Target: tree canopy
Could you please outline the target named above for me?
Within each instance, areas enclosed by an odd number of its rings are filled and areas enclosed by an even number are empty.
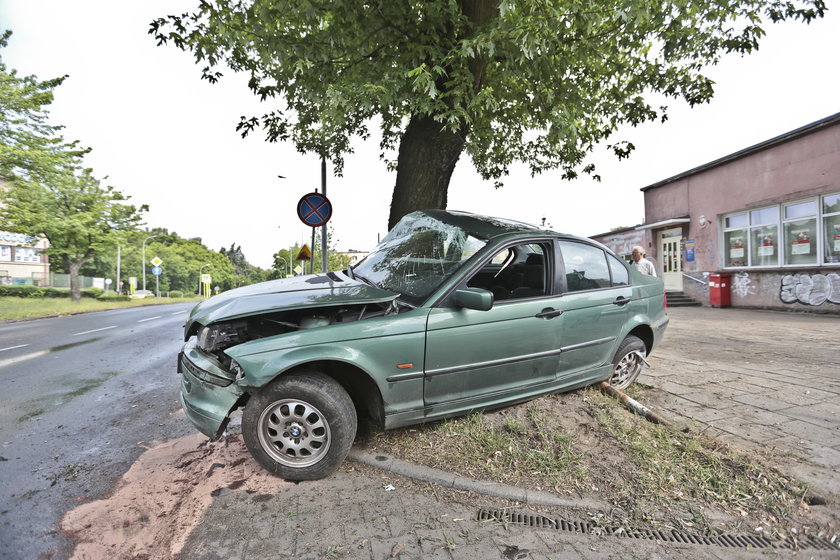
[[[86,150],[78,148],[76,143],[66,142],[60,134],[61,127],[49,123],[46,108],[53,100],[53,90],[63,82],[66,76],[42,81],[34,76],[20,76],[15,69],[8,69],[0,55],[0,176],[10,181],[18,179],[45,182],[64,170],[76,158],[84,154]],[[0,48],[5,48],[11,35],[11,31],[5,31],[0,37]]]
[[[445,208],[449,178],[463,150],[467,152],[481,176],[498,184],[514,162],[525,162],[533,173],[560,168],[567,179],[582,171],[597,176],[594,167],[584,161],[589,152],[623,125],[667,118],[667,107],[653,107],[648,94],[655,93],[694,104],[710,101],[714,84],[702,72],[726,53],[749,53],[757,48],[766,23],[792,19],[808,22],[825,14],[824,0],[597,0],[412,0],[400,2],[342,0],[201,0],[195,12],[156,19],[149,30],[159,41],[192,52],[206,80],[217,82],[225,66],[249,76],[249,89],[263,100],[273,100],[272,109],[263,115],[243,116],[238,126],[244,135],[261,127],[270,141],[291,140],[301,152],[313,152],[330,158],[340,174],[344,155],[352,151],[352,138],[369,139],[371,126],[380,126],[383,155],[398,148],[396,181],[389,226],[406,213],[422,207]],[[616,139],[609,145],[618,157],[626,157],[634,147],[628,140]]]
[[[147,206],[138,207],[125,203],[127,197],[111,186],[102,186],[90,169],[65,170],[60,174],[55,174],[48,183],[21,181],[13,182],[11,188],[0,193],[0,229],[35,236],[44,236],[49,242],[49,247],[43,251],[51,257],[60,259],[71,276],[71,298],[77,302],[81,294],[78,279],[80,267],[95,255],[107,249],[115,247],[126,233],[137,229]]]
[[[8,188],[0,189],[0,229],[48,239],[50,246],[43,252],[61,260],[71,277],[71,296],[76,302],[80,297],[79,268],[104,248],[116,246],[122,234],[136,229],[146,208],[126,204],[127,197],[111,186],[102,186],[91,170],[82,166],[82,159],[87,150],[79,149],[76,142],[66,142],[59,134],[61,127],[49,124],[46,108],[53,100],[53,91],[65,78],[42,81],[33,76],[20,77],[15,70],[9,70],[0,58],[0,176],[9,182]],[[0,38],[0,47],[5,47],[11,34],[8,30]]]

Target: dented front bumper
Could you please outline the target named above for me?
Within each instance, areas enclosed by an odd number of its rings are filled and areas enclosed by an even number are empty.
[[[223,369],[216,360],[208,356],[196,348],[196,340],[193,336],[186,343],[179,354],[177,371],[182,375],[181,381],[180,402],[187,417],[198,430],[213,440],[218,439],[226,428],[230,415],[245,392],[235,384],[232,374]]]

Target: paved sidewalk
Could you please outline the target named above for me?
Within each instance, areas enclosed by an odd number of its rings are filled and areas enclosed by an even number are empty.
[[[728,548],[588,534],[477,520],[478,509],[511,507],[511,511],[529,512],[528,506],[505,499],[496,489],[491,497],[457,490],[457,480],[449,488],[347,460],[337,474],[325,480],[301,483],[279,495],[263,495],[225,489],[216,497],[205,519],[192,535],[180,556],[189,560],[314,559],[482,559],[646,559],[667,558],[694,559],[839,558],[840,551]],[[662,389],[648,405],[672,420],[693,424],[693,429],[709,431],[742,447],[772,447],[790,453],[792,474],[804,479],[829,498],[829,507],[836,507],[840,489],[840,420],[836,405],[840,389],[838,338],[840,318],[755,311],[690,308],[670,310],[672,320],[663,345],[655,351],[641,382]],[[572,507],[566,509],[568,519],[586,521],[594,512]],[[405,473],[406,465],[392,460],[382,465]],[[523,499],[514,489],[511,499]]]
[[[671,321],[662,345],[655,350],[650,361],[654,369],[646,369],[639,382],[662,389],[664,393],[651,405],[666,416],[682,420],[693,419],[697,428],[741,447],[778,450],[790,456],[793,475],[813,486],[815,491],[840,497],[840,370],[840,317],[750,310],[701,308],[675,308],[669,310]]]

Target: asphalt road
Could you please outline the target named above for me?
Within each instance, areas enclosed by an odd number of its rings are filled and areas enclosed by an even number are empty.
[[[72,551],[72,541],[55,530],[63,513],[79,504],[103,496],[142,452],[147,442],[166,440],[195,432],[183,417],[172,419],[179,413],[176,359],[182,340],[182,326],[193,303],[133,308],[0,325],[0,559],[66,558]]]

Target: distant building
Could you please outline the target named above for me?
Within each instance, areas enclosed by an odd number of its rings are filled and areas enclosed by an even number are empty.
[[[47,240],[35,238],[22,234],[0,231],[0,284],[21,284],[48,285],[50,276],[49,260],[43,252],[49,246]],[[0,178],[0,188],[6,188],[7,183]]]
[[[351,266],[356,264],[365,258],[370,252],[364,251],[360,251],[351,249],[343,252],[338,252],[338,254],[348,257],[350,259],[349,264]]]
[[[705,304],[709,304],[709,275],[722,273],[731,275],[731,303],[736,306],[840,312],[840,117],[839,113],[643,188],[645,206],[645,223],[634,229],[644,234],[642,245],[646,247],[669,291],[682,291]],[[608,233],[594,237],[612,247]]]

